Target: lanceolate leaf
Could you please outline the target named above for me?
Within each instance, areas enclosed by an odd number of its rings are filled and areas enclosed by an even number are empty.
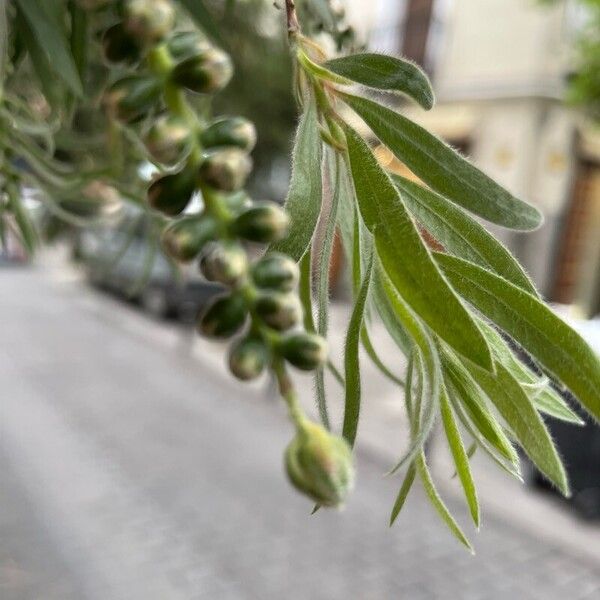
[[[472,552],[474,551],[469,541],[451,514],[437,491],[426,463],[425,457],[422,452],[416,460],[417,470],[421,479],[426,493],[430,501],[442,519],[456,538]]]
[[[272,249],[289,255],[297,261],[304,255],[312,239],[321,209],[322,187],[321,170],[322,148],[318,125],[316,105],[313,101],[309,101],[299,123],[293,153],[292,175],[288,194],[285,204],[291,222],[287,237],[272,246]]]
[[[408,468],[404,479],[394,505],[392,511],[390,519],[390,527],[394,523],[396,519],[403,507],[414,482],[416,473],[416,469],[413,462]]]
[[[459,399],[458,394],[450,382],[446,381],[446,390],[457,415],[462,424],[475,440],[477,445],[479,445],[486,454],[503,470],[523,484],[523,478],[515,465],[504,461],[495,451],[471,421]]]
[[[331,71],[355,82],[375,89],[400,92],[409,96],[427,110],[431,109],[434,103],[434,94],[427,76],[415,63],[395,57],[372,53],[361,53],[352,55],[335,58],[326,62],[323,66]]]
[[[57,13],[55,9],[56,0],[51,0],[55,5],[49,4],[47,0],[16,0],[20,11],[29,25],[36,38],[41,41],[43,50],[48,58],[54,73],[63,80],[72,92],[78,96],[82,95],[82,86],[76,66],[70,51],[62,24],[56,17]]]
[[[431,190],[400,176],[391,177],[400,190],[405,204],[415,217],[444,247],[448,252],[492,270],[530,293],[537,295],[534,285],[517,261],[503,245],[497,240],[482,226],[459,207]]]
[[[437,254],[436,258],[457,291],[484,315],[510,335],[550,371],[566,384],[591,415],[600,421],[600,359],[581,337],[549,308],[534,297],[496,275],[476,265],[449,255]]]
[[[365,142],[353,129],[346,128],[349,161],[358,204],[366,226],[373,233],[381,263],[398,292],[411,307],[438,335],[459,352],[485,368],[492,369],[491,355],[487,343],[466,308],[441,274],[422,239],[397,190],[386,173],[382,169]]]
[[[339,155],[335,154],[328,163],[329,167],[329,175],[331,203],[318,260],[317,287],[317,333],[326,339],[328,330],[328,314],[330,281],[329,276],[331,256],[335,234],[335,228],[340,197],[341,163]],[[315,371],[315,383],[318,406],[325,406],[326,401],[324,371],[324,366]]]
[[[552,387],[547,377],[542,379],[535,374],[513,354],[506,342],[495,329],[480,319],[480,328],[486,337],[496,360],[502,363],[507,370],[519,381],[527,392],[537,410],[561,420],[577,424],[583,425],[584,421],[572,410],[565,401]]]
[[[449,401],[445,391],[443,391],[440,398],[441,413],[442,421],[451,453],[453,457],[458,475],[462,485],[473,522],[478,528],[480,523],[479,503],[469,463],[469,458],[466,451]]]
[[[380,317],[390,335],[395,343],[402,351],[404,355],[410,354],[413,342],[405,329],[399,321],[389,298],[387,297],[382,279],[382,275],[379,269],[374,274],[371,289],[371,296],[373,305]]]
[[[411,346],[419,351],[419,368],[422,369],[423,387],[420,393],[422,407],[419,412],[421,418],[419,430],[412,438],[410,446],[398,463],[391,469],[390,473],[394,473],[404,465],[412,462],[422,449],[432,430],[438,405],[442,382],[441,368],[437,349],[427,330],[406,304],[382,270],[378,264],[377,274],[382,290],[386,297],[390,309],[412,341]]]
[[[457,396],[475,427],[493,448],[502,456],[518,466],[518,456],[512,445],[487,407],[487,399],[483,391],[474,380],[472,376],[463,364],[452,352],[444,351],[442,357],[445,378],[448,391],[455,390]]]
[[[520,230],[536,229],[542,222],[541,214],[532,206],[516,198],[440,140],[415,123],[391,110],[364,98],[343,94],[343,99],[366,123],[383,143],[420,178],[433,189],[447,198],[489,221],[507,227]]]
[[[352,447],[356,437],[360,410],[361,394],[361,387],[359,357],[360,334],[362,329],[365,307],[371,280],[373,259],[371,256],[368,267],[364,274],[362,285],[356,299],[348,327],[345,345],[344,363],[345,367],[345,404],[343,426],[343,435]]]
[[[514,433],[520,445],[541,472],[560,489],[565,496],[570,495],[566,474],[564,468],[544,423],[526,393],[516,380],[503,365],[498,364],[495,375],[483,371],[475,367],[471,367],[471,373],[496,407],[500,414]]]

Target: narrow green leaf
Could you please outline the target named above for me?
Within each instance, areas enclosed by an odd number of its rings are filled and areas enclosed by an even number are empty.
[[[83,92],[80,78],[68,44],[63,25],[57,17],[60,12],[56,10],[56,0],[51,3],[47,0],[16,0],[18,7],[31,29],[35,37],[39,40],[53,72],[64,81],[69,88],[79,98]]]
[[[423,453],[421,453],[417,459],[416,463],[418,472],[426,493],[429,499],[441,518],[456,538],[473,553],[473,549],[469,541],[447,508],[439,494],[435,486],[430,473]]]
[[[34,71],[40,83],[41,89],[44,96],[48,103],[54,108],[58,107],[61,99],[64,95],[58,81],[54,75],[50,65],[50,62],[43,50],[37,38],[24,17],[18,11],[16,21],[20,37],[26,49]]]
[[[371,289],[371,295],[372,303],[392,339],[404,355],[409,355],[413,343],[410,336],[399,321],[389,299],[387,297],[382,280],[382,276],[379,269],[374,273],[374,277]]]
[[[473,441],[469,446],[466,451],[466,455],[469,460],[473,457],[477,449],[478,445],[477,446],[477,441]],[[458,474],[456,470],[455,470],[451,478],[453,479],[457,477]]]
[[[551,387],[551,383],[547,377],[540,378],[534,373],[514,355],[506,342],[499,333],[484,321],[480,319],[480,328],[486,337],[496,360],[502,363],[507,370],[519,381],[528,394],[537,410],[560,420],[584,426],[585,423],[568,405],[564,399]]]
[[[385,271],[400,295],[433,331],[459,352],[484,368],[493,369],[490,351],[486,341],[466,308],[441,274],[420,235],[397,190],[389,177],[382,169],[364,140],[353,129],[346,127],[346,135],[351,173],[360,210],[366,226],[374,235],[377,251]]]
[[[89,46],[88,42],[89,32],[89,25],[88,12],[79,4],[77,0],[69,0],[69,10],[71,18],[71,29],[70,46],[72,54],[80,80],[83,84],[88,62],[88,54]]]
[[[496,451],[515,465],[518,465],[518,456],[510,441],[506,436],[487,406],[487,400],[485,394],[461,361],[452,353],[446,350],[442,353],[442,361],[447,388],[456,390],[457,395],[467,412],[475,427]]]
[[[471,516],[476,527],[479,528],[480,522],[480,513],[476,490],[469,463],[469,458],[466,451],[451,407],[445,391],[443,391],[440,397],[440,401],[442,421],[450,450],[453,457],[457,472],[463,488]]]
[[[409,447],[397,464],[390,470],[390,474],[394,473],[405,465],[411,463],[422,449],[433,428],[441,387],[441,368],[438,352],[427,330],[396,291],[394,287],[378,265],[379,278],[390,309],[395,317],[410,337],[414,346],[419,352],[419,368],[423,369],[423,388],[420,392],[420,404],[424,407],[419,412],[421,417],[419,430],[414,436]]]
[[[23,243],[29,255],[34,253],[38,237],[30,218],[22,202],[18,188],[14,182],[8,181],[6,185],[8,200],[8,207],[13,215]]]
[[[381,54],[371,53],[360,53],[332,59],[326,62],[323,66],[341,76],[368,87],[381,90],[400,92],[410,97],[427,110],[431,109],[434,104],[434,93],[427,75],[415,63],[399,58]]]
[[[310,332],[316,332],[313,313],[312,300],[312,252],[306,252],[300,261],[299,297],[303,308],[303,325],[306,330]]]
[[[471,420],[466,411],[465,407],[461,402],[460,396],[450,381],[446,381],[446,389],[454,409],[461,423],[469,433],[475,440],[475,447],[479,446],[500,468],[523,484],[523,479],[518,468],[520,465],[506,462],[505,459],[498,455],[497,451],[493,448],[489,441],[484,437]]]
[[[7,0],[0,0],[0,95],[3,95],[3,86],[6,76],[6,67],[8,60],[8,42],[9,36],[8,31],[7,8]]]
[[[331,203],[318,260],[317,281],[317,333],[327,339],[328,327],[328,314],[330,281],[329,276],[331,257],[335,233],[340,193],[340,159],[337,153],[332,157],[329,151],[328,171],[330,187]],[[318,406],[324,406],[326,402],[326,394],[324,376],[324,367],[315,370],[315,383]]]
[[[322,189],[321,171],[322,147],[319,131],[315,101],[309,101],[298,125],[293,155],[292,173],[288,195],[285,204],[290,220],[289,232],[286,238],[272,245],[271,249],[290,255],[294,260],[299,261],[308,248],[313,237],[321,209]]]
[[[361,338],[362,344],[367,354],[372,362],[381,373],[388,379],[399,386],[404,387],[404,381],[390,370],[385,364],[379,356],[372,342],[366,325],[363,325],[361,333]]]
[[[570,496],[569,487],[565,471],[556,449],[544,423],[526,393],[517,381],[503,365],[498,364],[495,376],[473,366],[470,370],[472,375],[493,403],[514,434],[522,448],[541,472],[560,489],[565,496]]]
[[[305,329],[310,332],[316,332],[313,314],[312,299],[312,252],[309,247],[309,251],[304,254],[300,261],[300,270],[299,297],[303,307],[304,319],[303,324]],[[328,430],[331,429],[325,395],[317,394],[317,407],[321,421]]]
[[[371,257],[368,267],[364,274],[363,281],[355,302],[348,327],[345,344],[344,358],[345,372],[345,406],[342,433],[352,447],[356,437],[360,412],[361,394],[361,386],[359,356],[360,334],[363,322],[365,306],[371,280],[373,258]]]
[[[443,254],[435,254],[438,262],[457,291],[478,310],[512,337],[550,371],[568,386],[586,410],[600,421],[600,359],[581,337],[549,308],[536,298],[498,276],[478,266],[458,258]]]
[[[411,464],[408,468],[404,479],[395,502],[390,517],[390,526],[392,526],[402,509],[414,482],[416,473],[416,469],[414,464]]]
[[[537,228],[542,223],[542,217],[536,208],[516,198],[439,139],[408,119],[391,110],[364,98],[343,94],[343,99],[365,122],[385,145],[420,178],[433,189],[447,198],[489,221],[512,229],[529,230]]]
[[[404,202],[415,217],[437,241],[441,243],[448,252],[492,270],[527,291],[537,296],[537,292],[529,277],[511,253],[479,223],[459,207],[433,191],[403,177],[393,175],[392,179],[401,192]]]

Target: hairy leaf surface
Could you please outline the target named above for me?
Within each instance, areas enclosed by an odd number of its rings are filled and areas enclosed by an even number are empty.
[[[289,234],[284,239],[272,245],[271,250],[277,251],[290,255],[294,260],[299,261],[307,250],[313,237],[321,209],[322,193],[321,165],[322,159],[322,147],[318,124],[316,106],[313,100],[307,103],[305,111],[300,120],[295,141],[293,155],[292,173],[288,195],[285,204],[285,208],[290,218]]]
[[[366,226],[374,235],[377,251],[384,269],[400,295],[411,307],[438,335],[459,352],[485,368],[492,369],[491,355],[486,341],[469,313],[436,266],[400,196],[389,177],[382,169],[364,140],[352,128],[347,128],[348,155],[358,204]]]
[[[492,270],[530,293],[537,295],[534,285],[518,262],[505,247],[480,224],[459,207],[433,191],[403,177],[394,175],[392,179],[401,192],[404,202],[415,217],[444,247],[448,252]]]
[[[537,228],[542,223],[542,217],[536,208],[516,198],[439,139],[415,123],[393,111],[372,101],[352,95],[343,94],[343,99],[365,122],[385,145],[421,179],[433,189],[448,199],[491,222],[510,228],[520,230],[529,230]]]
[[[498,276],[476,265],[455,257],[437,253],[436,257],[450,281],[466,300],[475,306],[479,311],[511,336],[538,360],[543,365],[565,383],[591,415],[600,421],[600,359],[581,337],[549,308],[536,298]]]
[[[434,106],[434,94],[428,77],[420,67],[412,62],[391,56],[373,53],[360,53],[332,59],[326,62],[323,66],[335,73],[362,85],[375,89],[399,92],[407,95],[413,99],[427,111]]]

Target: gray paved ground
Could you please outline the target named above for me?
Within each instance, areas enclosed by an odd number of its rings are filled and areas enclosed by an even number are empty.
[[[418,490],[413,495],[394,529],[385,527],[398,480],[381,478],[384,466],[360,456],[358,486],[343,513],[322,511],[309,518],[310,505],[291,491],[282,474],[281,453],[291,434],[281,407],[258,392],[227,382],[180,350],[123,327],[123,309],[117,304],[98,299],[71,283],[50,283],[33,270],[0,272],[0,453],[2,514],[0,526],[0,597],[11,600],[196,598],[201,599],[409,599],[591,599],[600,597],[599,565],[578,560],[564,549],[541,541],[488,514],[481,532],[475,536],[476,557],[464,552],[444,530]],[[465,511],[450,502],[461,519]]]

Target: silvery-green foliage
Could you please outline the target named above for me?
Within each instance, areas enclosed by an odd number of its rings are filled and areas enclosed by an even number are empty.
[[[171,73],[179,56],[127,43],[122,66],[105,67],[93,52],[95,35],[115,23],[110,0],[18,0],[0,3],[0,134],[0,226],[9,214],[28,249],[33,249],[38,237],[19,198],[19,187],[24,181],[42,190],[52,214],[77,226],[96,222],[112,189],[141,212],[178,260],[191,260],[203,251],[201,267],[205,275],[227,283],[229,290],[199,327],[217,338],[251,325],[232,347],[229,364],[240,379],[251,379],[269,367],[277,377],[298,435],[287,464],[289,479],[302,492],[324,505],[341,503],[354,477],[349,452],[359,435],[362,395],[360,345],[382,374],[399,386],[398,401],[404,401],[410,434],[403,453],[389,471],[404,473],[389,521],[396,522],[413,485],[419,481],[443,522],[464,546],[472,547],[440,496],[423,452],[438,417],[475,527],[481,519],[476,486],[469,462],[476,449],[491,457],[497,466],[520,479],[518,446],[563,494],[570,493],[566,473],[542,415],[582,424],[557,390],[568,388],[591,417],[600,421],[600,361],[580,336],[544,304],[527,274],[513,256],[474,217],[523,232],[537,228],[543,219],[536,208],[504,189],[445,143],[373,95],[373,90],[407,97],[428,111],[435,101],[427,76],[414,64],[401,58],[363,52],[332,57],[294,25],[293,2],[285,3],[300,114],[292,155],[292,174],[284,214],[274,206],[252,203],[242,189],[250,164],[247,155],[252,146],[205,151],[197,140],[177,140],[173,165],[155,164],[164,177],[151,187],[152,211],[145,199],[145,184],[136,176],[140,162],[150,159],[144,140],[160,112],[170,112],[201,134],[209,118],[208,92],[224,85],[232,72],[227,56],[202,38],[195,47],[200,56]],[[342,241],[352,281],[353,301],[340,368],[325,359],[328,318],[329,267],[336,230]],[[353,36],[326,0],[298,1],[307,32],[328,31],[341,46]],[[296,399],[284,362],[314,372],[321,427],[308,423]],[[213,42],[221,43],[220,23],[205,0],[180,0],[182,22],[198,24]],[[349,114],[354,111],[380,143],[413,173],[410,178],[387,172]],[[395,356],[381,357],[369,328],[379,318],[409,366],[402,378],[394,373]],[[255,283],[243,250],[242,239],[272,243]],[[181,210],[199,185],[205,197],[206,214],[170,219]],[[339,432],[331,434],[327,394],[343,394],[344,412]],[[306,448],[333,452],[339,463],[336,478]],[[121,108],[119,80],[132,71],[139,85]],[[104,104],[120,121],[105,118],[96,101],[106,87],[119,93]],[[207,59],[224,69],[218,82],[204,69]],[[336,388],[325,389],[325,368],[334,374]],[[301,320],[306,332],[280,333]],[[207,93],[186,99],[181,87]],[[532,368],[520,360],[515,347],[528,354]],[[317,289],[315,322],[312,297],[313,274]],[[94,202],[80,203],[92,184]],[[278,290],[269,289],[272,281],[288,282]],[[16,169],[17,158],[26,161],[27,170]],[[177,206],[170,204],[174,192],[181,196]],[[83,123],[90,130],[85,137],[77,126]],[[320,221],[324,235],[314,236]],[[27,80],[25,90],[13,83]],[[292,224],[283,238],[287,218]]]

